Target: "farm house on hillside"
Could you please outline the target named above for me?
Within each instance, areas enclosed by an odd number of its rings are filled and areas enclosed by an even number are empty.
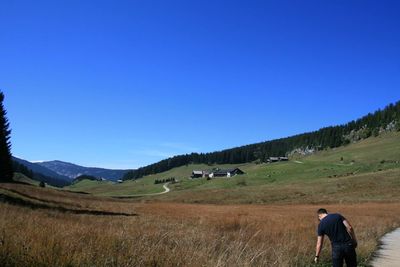
[[[199,170],[193,170],[192,173],[191,178],[201,178],[208,177],[210,176],[210,172],[209,171]]]
[[[244,172],[238,168],[233,168],[231,169],[223,169],[225,170],[218,169],[213,171],[201,170],[193,170],[192,173],[191,178],[205,178],[224,177],[232,177],[236,175],[240,175],[245,173]]]
[[[288,157],[269,157],[267,160],[268,163],[271,163],[281,161],[287,161],[289,160]]]
[[[201,170],[193,170],[192,173],[191,178],[199,178],[203,177],[203,171]]]
[[[218,170],[213,172],[213,177],[232,177],[232,176],[244,174],[244,172],[238,168],[234,168],[232,169]]]
[[[268,157],[270,158],[266,161],[271,162],[278,162],[279,161],[279,157]]]

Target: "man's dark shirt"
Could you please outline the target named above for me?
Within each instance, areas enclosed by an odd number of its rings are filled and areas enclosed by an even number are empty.
[[[352,240],[350,235],[349,235],[343,222],[345,219],[342,215],[338,214],[328,214],[326,217],[321,220],[319,225],[318,228],[318,236],[320,236],[327,235],[329,238],[332,244],[343,243],[344,243],[348,242]]]

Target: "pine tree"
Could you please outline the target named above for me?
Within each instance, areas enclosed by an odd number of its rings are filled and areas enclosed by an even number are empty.
[[[4,95],[0,90],[0,182],[7,182],[12,181],[13,175],[13,169],[11,153],[10,151],[11,147],[10,138],[11,130],[9,130],[9,124],[8,120],[6,116],[6,111],[3,105]]]

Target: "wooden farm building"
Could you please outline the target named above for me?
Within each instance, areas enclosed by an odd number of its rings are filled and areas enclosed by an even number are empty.
[[[281,161],[287,161],[289,160],[288,157],[269,157],[267,161],[269,163],[271,163]]]
[[[192,173],[191,178],[199,178],[203,177],[203,171],[201,170],[193,170]]]
[[[268,162],[278,162],[279,161],[279,157],[269,157]]]
[[[238,168],[233,168],[231,169],[220,169],[212,171],[200,170],[193,170],[192,173],[191,178],[205,178],[224,177],[232,177],[236,175],[240,175],[245,173],[244,172]]]

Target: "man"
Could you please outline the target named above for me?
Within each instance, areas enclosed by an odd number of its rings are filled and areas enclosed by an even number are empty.
[[[327,235],[331,241],[332,249],[332,255],[333,267],[343,267],[343,261],[345,260],[347,267],[352,267],[357,266],[357,259],[355,249],[357,246],[357,241],[354,230],[348,220],[345,219],[342,215],[338,214],[328,214],[326,209],[322,208],[318,210],[318,218],[320,222],[318,228],[318,235],[316,248],[316,252],[314,262],[317,263],[320,255],[324,240],[324,236]]]

